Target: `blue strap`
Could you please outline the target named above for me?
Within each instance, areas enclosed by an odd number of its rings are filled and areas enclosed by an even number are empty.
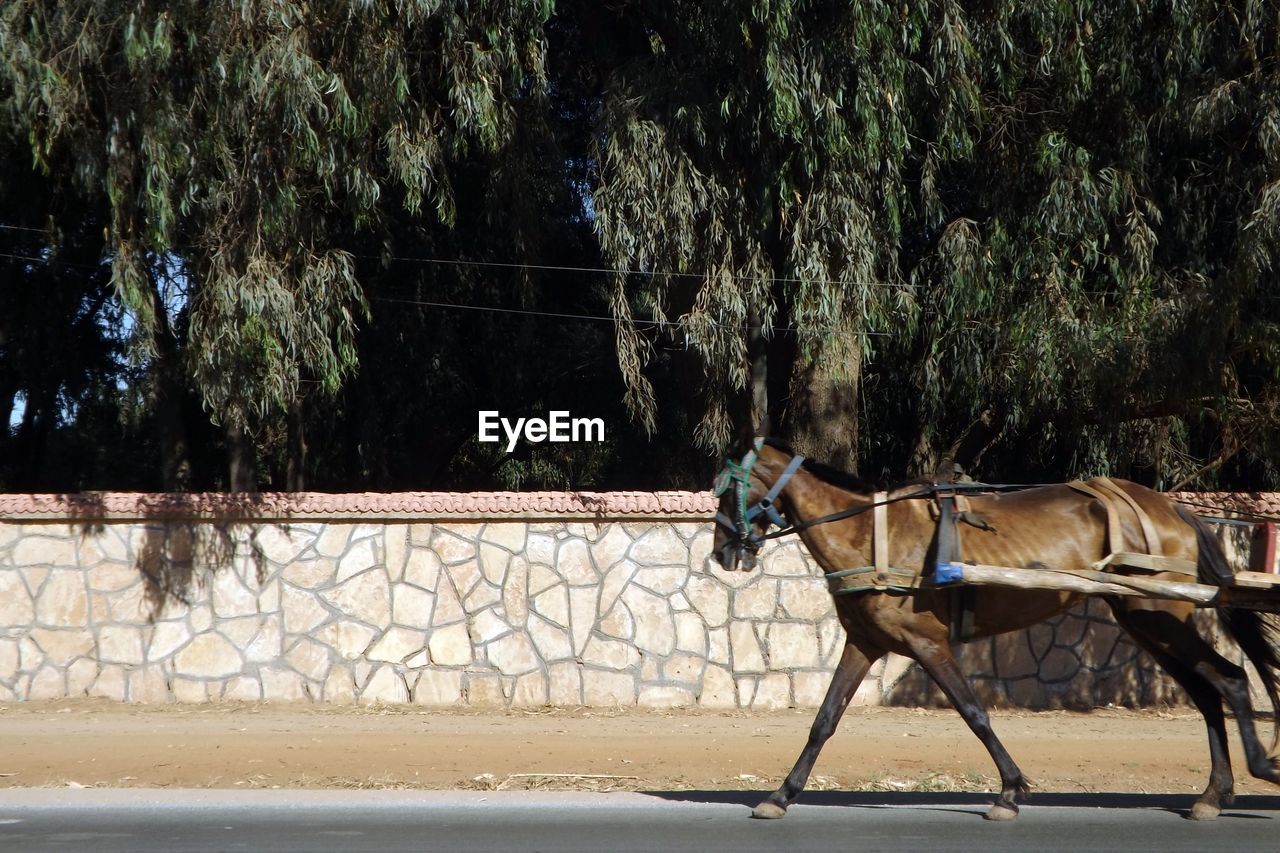
[[[953,562],[940,562],[936,564],[934,572],[934,581],[938,584],[944,584],[962,581],[964,580],[964,564]]]

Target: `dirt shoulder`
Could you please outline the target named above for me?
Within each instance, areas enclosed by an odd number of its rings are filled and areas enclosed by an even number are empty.
[[[342,708],[274,705],[136,706],[86,700],[11,704],[0,709],[0,786],[68,786],[224,788],[559,788],[597,790],[764,790],[776,784],[790,767],[806,739],[812,711],[785,711],[769,713],[571,709],[524,711],[447,711],[410,708]],[[1106,709],[1085,714],[1064,712],[995,712],[994,727],[1037,790],[1045,792],[1200,792],[1208,776],[1204,723],[1192,711],[1140,712]],[[819,760],[811,788],[850,790],[989,790],[996,780],[987,754],[953,711],[853,707]],[[1240,777],[1238,793],[1278,794],[1280,788]],[[1239,774],[1243,765],[1233,723],[1232,760]],[[1262,719],[1260,729],[1269,737],[1270,722]]]

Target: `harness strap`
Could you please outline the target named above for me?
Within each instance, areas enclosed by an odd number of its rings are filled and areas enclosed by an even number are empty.
[[[786,528],[786,522],[777,509],[775,503],[776,499],[805,460],[805,456],[797,454],[792,459],[766,495],[747,511],[746,518],[749,523],[762,512],[766,513],[771,523],[781,528]]]
[[[1125,547],[1120,519],[1112,506],[1113,500],[1108,494],[1083,481],[1074,480],[1066,484],[1071,488],[1092,497],[1101,503],[1106,513],[1108,530],[1108,552],[1120,551]]]
[[[872,533],[873,539],[873,562],[876,572],[876,580],[880,583],[889,583],[889,572],[888,555],[889,545],[888,540],[889,536],[887,516],[887,504],[888,492],[881,491],[875,493],[873,497],[874,504]]]
[[[1124,501],[1137,518],[1142,530],[1146,546],[1146,553],[1158,556],[1162,555],[1161,539],[1147,513],[1143,510],[1132,496],[1107,477],[1097,477],[1090,482],[1113,494]],[[1113,544],[1112,551],[1119,550],[1118,546]]]

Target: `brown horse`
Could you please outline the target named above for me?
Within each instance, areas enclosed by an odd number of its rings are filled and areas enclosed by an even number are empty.
[[[874,562],[873,503],[882,503],[881,521],[888,529],[888,565],[930,579],[937,555],[939,527],[932,490],[912,484],[878,498],[858,479],[797,455],[777,441],[758,442],[740,463],[729,462],[716,485],[722,496],[713,556],[726,570],[750,569],[769,523],[792,525],[828,577]],[[857,687],[875,661],[890,651],[915,659],[936,682],[992,756],[1001,777],[1001,794],[985,816],[993,820],[1012,820],[1018,815],[1017,794],[1029,792],[1029,784],[992,729],[987,712],[954,658],[950,643],[954,589],[924,583],[914,590],[861,587],[832,597],[847,640],[804,750],[781,786],[754,809],[754,818],[780,818],[802,790],[823,745],[832,734]],[[1280,784],[1280,759],[1270,756],[1256,734],[1245,670],[1219,655],[1191,624],[1192,604],[1164,600],[1107,596],[1117,622],[1185,689],[1207,723],[1211,766],[1208,785],[1187,816],[1199,820],[1215,818],[1234,796],[1223,703],[1231,707],[1239,727],[1250,774]],[[1019,568],[1087,569],[1106,554],[1108,518],[1101,502],[1066,485],[1053,485],[999,494],[974,495],[968,499],[978,526],[963,525],[963,557],[968,562]],[[1201,584],[1230,574],[1222,549],[1201,521],[1160,494],[1133,483],[1114,481],[1144,510],[1153,523],[1165,555],[1195,562]],[[972,596],[967,638],[985,637],[1032,626],[1084,600],[1080,593],[983,587]],[[1257,668],[1274,706],[1278,658],[1275,624],[1249,609],[1223,608],[1218,611],[1223,626]],[[1125,538],[1141,536],[1135,516],[1124,521]]]

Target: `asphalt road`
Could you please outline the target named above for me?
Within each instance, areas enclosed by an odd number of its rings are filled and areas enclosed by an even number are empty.
[[[747,808],[759,795],[739,792],[678,792],[606,794],[502,792],[484,793],[355,791],[204,791],[9,789],[0,791],[0,851],[89,851],[93,853],[187,853],[191,851],[257,851],[323,853],[334,851],[575,851],[684,850],[781,851],[830,850],[944,851],[1113,850],[1133,851],[1280,850],[1280,797],[1246,797],[1214,823],[1193,823],[1179,816],[1191,798],[1168,795],[1044,795],[1041,805],[1025,806],[1018,822],[996,825],[980,819],[989,797],[957,794],[812,794],[780,821],[751,821]]]

